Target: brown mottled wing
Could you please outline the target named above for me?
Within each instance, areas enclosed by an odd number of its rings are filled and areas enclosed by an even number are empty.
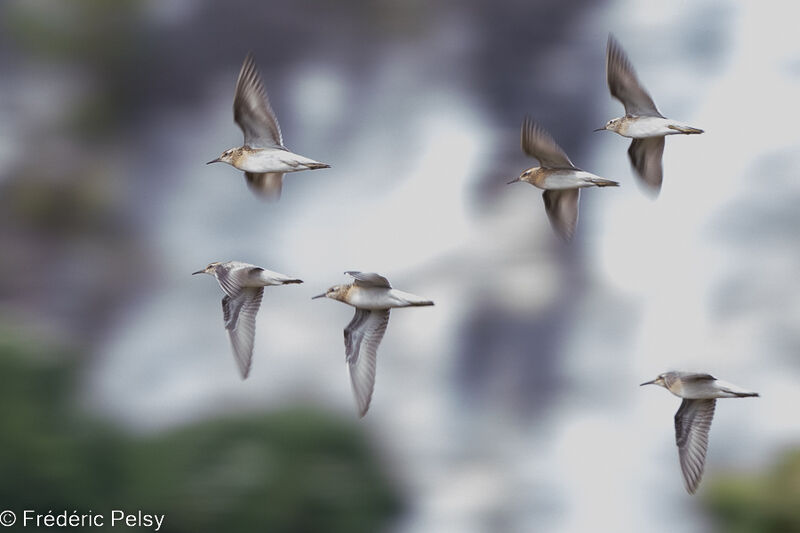
[[[708,436],[715,409],[716,399],[684,399],[675,416],[676,443],[679,451],[680,464],[684,479],[686,489],[690,494],[694,494],[702,478],[708,442]]]
[[[549,190],[544,191],[543,196],[546,211],[552,227],[559,237],[566,241],[570,241],[574,234],[578,221],[579,198],[580,189],[571,189]]]
[[[276,172],[258,173],[244,172],[248,188],[257,196],[266,200],[276,200],[280,199],[284,173]]]
[[[237,82],[233,107],[234,113],[234,119],[244,133],[244,144],[253,148],[284,147],[279,124],[271,107],[266,92],[251,55],[249,53],[243,64]]]
[[[348,271],[344,274],[349,275],[355,279],[355,284],[362,287],[392,288],[388,280],[388,279],[376,273],[366,273],[355,271]]]
[[[242,379],[247,379],[251,367],[254,344],[255,328],[255,321],[263,296],[263,287],[256,288],[244,288],[235,297],[224,296],[222,302],[224,323],[228,333],[231,345]]]
[[[665,142],[664,136],[635,139],[633,140],[628,151],[628,156],[637,176],[640,180],[644,184],[657,195],[661,189],[663,177],[662,160]]]
[[[613,35],[609,35],[607,47],[606,61],[607,79],[611,95],[620,101],[624,105],[627,116],[654,116],[663,118],[649,94],[640,83],[633,67],[624,51]]]
[[[545,130],[531,119],[527,116],[523,122],[521,130],[521,146],[523,151],[528,155],[537,159],[542,167],[549,168],[565,168],[576,169],[576,168],[565,153]]]
[[[346,360],[348,365],[354,397],[356,401],[359,417],[364,417],[369,407],[374,388],[375,378],[377,349],[384,335],[389,320],[390,310],[378,310],[368,311],[361,309],[356,309],[355,315],[344,331],[344,338],[346,350]]]

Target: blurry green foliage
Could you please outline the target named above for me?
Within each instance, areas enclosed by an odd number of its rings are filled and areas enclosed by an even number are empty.
[[[41,64],[65,67],[82,79],[85,88],[67,104],[63,123],[51,125],[51,131],[60,131],[63,136],[72,137],[76,135],[96,142],[101,141],[121,127],[135,110],[133,103],[137,97],[137,59],[148,53],[148,49],[143,14],[144,3],[140,0],[73,0],[69,1],[52,0],[37,2],[16,2],[0,3],[0,31],[5,32],[17,48]]]
[[[720,476],[711,483],[706,502],[719,526],[718,530],[727,533],[785,533],[800,532],[800,450],[796,449],[782,455],[776,464],[766,472],[754,475],[734,475]]]
[[[398,499],[354,423],[308,409],[293,409],[280,412],[201,422],[148,437],[133,436],[83,414],[71,401],[77,373],[71,362],[76,359],[54,350],[37,351],[0,334],[0,509],[22,510],[94,512],[110,516],[111,509],[166,514],[163,532],[269,531],[274,532],[370,532],[378,530],[400,509]]]

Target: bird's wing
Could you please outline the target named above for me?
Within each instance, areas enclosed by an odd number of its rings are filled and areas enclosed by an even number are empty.
[[[388,279],[376,273],[365,273],[357,271],[348,271],[344,274],[349,275],[355,279],[355,285],[363,287],[390,288],[391,286]]]
[[[284,173],[277,172],[257,173],[245,172],[245,177],[249,188],[255,195],[263,199],[276,201],[280,199]]]
[[[247,379],[251,367],[254,343],[256,316],[260,306],[264,291],[263,287],[242,289],[236,297],[225,296],[222,301],[223,317],[235,358],[239,368],[242,379]]]
[[[553,228],[560,238],[566,241],[571,240],[577,227],[578,219],[580,189],[573,189],[546,190],[543,194],[543,198],[547,215]]]
[[[686,382],[699,381],[716,381],[715,377],[707,373],[694,373],[692,374],[685,375],[681,377],[682,381]]]
[[[521,147],[526,154],[537,159],[542,167],[549,168],[567,168],[576,169],[576,168],[565,153],[545,130],[530,118],[526,117],[523,122],[521,130]]]
[[[663,118],[649,94],[640,83],[633,67],[624,51],[613,35],[609,35],[607,47],[606,61],[607,79],[611,95],[620,101],[624,106],[627,115],[634,116],[654,116]]]
[[[348,364],[352,388],[357,405],[359,417],[364,417],[369,407],[374,387],[377,349],[384,335],[389,320],[390,310],[378,310],[368,311],[360,309],[356,309],[355,315],[344,331],[344,336],[346,352],[346,360]]]
[[[215,272],[215,276],[220,286],[226,294],[232,298],[237,297],[242,290],[249,284],[248,282],[252,279],[251,276],[257,275],[264,270],[253,265],[241,264],[239,266],[228,268],[218,268]]]
[[[675,416],[676,441],[678,448],[681,468],[683,475],[686,489],[690,494],[694,494],[702,477],[707,449],[709,432],[715,409],[716,399],[684,399]]]
[[[237,82],[233,107],[235,121],[244,132],[244,145],[254,148],[283,147],[283,142],[279,124],[271,107],[266,93],[252,57],[249,53],[243,64]]]
[[[654,137],[634,139],[629,147],[628,154],[631,164],[640,180],[656,195],[660,192],[663,176],[662,163],[662,159],[665,142],[664,136],[660,137]]]

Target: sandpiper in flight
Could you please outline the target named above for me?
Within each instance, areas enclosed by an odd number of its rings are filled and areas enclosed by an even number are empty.
[[[291,152],[284,146],[280,128],[251,55],[248,54],[243,63],[236,86],[234,104],[234,119],[244,133],[244,146],[227,150],[218,158],[206,163],[225,162],[244,172],[247,183],[253,192],[264,198],[276,199],[280,197],[284,173],[325,168],[330,168],[328,165]]]
[[[356,280],[350,284],[333,286],[324,293],[316,296],[311,299],[326,297],[343,302],[356,308],[354,317],[344,330],[344,341],[352,388],[360,418],[365,415],[369,407],[374,387],[376,364],[376,352],[387,327],[391,308],[417,306],[433,306],[433,302],[422,297],[392,288],[388,280],[379,274],[350,271],[344,273],[351,276]]]
[[[214,275],[225,294],[222,300],[223,318],[233,351],[242,379],[247,379],[251,367],[254,343],[255,327],[255,319],[261,303],[265,286],[302,283],[302,281],[279,273],[273,272],[251,264],[234,261],[227,262],[213,262],[204,269],[191,273]]]
[[[594,131],[608,130],[633,139],[628,151],[630,161],[638,177],[657,195],[660,191],[663,176],[662,159],[666,135],[679,134],[701,134],[703,130],[664,117],[658,110],[651,97],[639,81],[631,63],[620,45],[613,36],[609,34],[606,59],[607,80],[611,95],[617,99],[624,105],[626,115],[611,120],[603,127]]]
[[[544,190],[543,199],[548,217],[555,232],[563,239],[568,241],[572,238],[577,225],[580,188],[595,186],[599,187],[618,186],[617,182],[605,179],[575,167],[568,157],[547,132],[527,116],[523,123],[521,133],[521,143],[524,153],[539,160],[540,167],[533,167],[526,170],[517,178],[508,183],[514,183],[520,181],[526,182]]]
[[[694,494],[702,478],[707,448],[709,432],[715,409],[716,398],[725,398],[758,397],[758,393],[746,391],[736,386],[719,380],[708,374],[671,371],[661,374],[655,379],[640,385],[656,384],[663,387],[683,400],[674,418],[677,444],[680,462],[686,489],[690,494]]]

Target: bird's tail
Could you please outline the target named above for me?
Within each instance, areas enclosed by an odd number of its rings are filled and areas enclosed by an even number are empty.
[[[601,178],[591,178],[587,180],[592,184],[599,187],[610,187],[608,186],[616,187],[620,186],[618,182]]]
[[[678,125],[669,125],[668,128],[672,129],[684,134],[700,134],[704,133],[704,130],[696,128],[690,126]]]
[[[430,306],[434,305],[434,302],[426,298],[420,296],[395,289],[391,289],[392,296],[403,306]]]

